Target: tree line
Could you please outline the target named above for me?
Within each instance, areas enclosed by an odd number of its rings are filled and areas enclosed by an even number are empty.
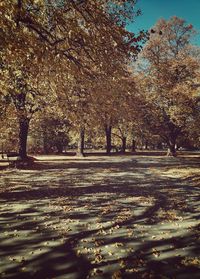
[[[122,153],[126,150],[127,141],[134,151],[136,142],[155,145],[157,147],[165,145],[169,148],[169,155],[176,155],[176,145],[187,143],[193,146],[199,147],[199,118],[200,114],[199,103],[199,48],[191,44],[191,40],[195,32],[193,26],[176,17],[166,20],[162,19],[158,21],[153,29],[147,32],[142,30],[137,35],[126,30],[126,23],[134,20],[140,13],[135,7],[136,1],[130,0],[125,1],[119,0],[89,0],[85,1],[77,0],[8,0],[0,4],[0,77],[0,99],[1,140],[11,148],[17,144],[22,159],[27,159],[27,141],[29,133],[35,141],[35,145],[40,145],[43,141],[43,147],[47,152],[55,145],[60,153],[64,146],[76,139],[78,147],[78,154],[83,155],[85,140],[102,145],[102,137],[105,137],[106,153],[110,154],[112,147],[112,139],[121,146]]]

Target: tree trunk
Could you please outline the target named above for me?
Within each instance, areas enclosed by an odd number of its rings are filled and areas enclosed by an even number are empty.
[[[57,145],[56,143],[57,152],[58,154],[62,154],[63,150],[63,145],[58,143]]]
[[[126,150],[126,137],[123,137],[122,140],[122,149],[121,150],[122,154],[125,154]]]
[[[176,157],[177,156],[176,149],[176,140],[174,139],[170,140],[168,143],[168,147],[167,156],[171,156]]]
[[[147,139],[145,142],[145,150],[148,150],[148,144],[149,144]]]
[[[107,155],[110,155],[111,150],[112,146],[111,141],[111,137],[112,127],[110,125],[106,125],[105,127],[106,139],[106,151]]]
[[[78,147],[76,155],[79,156],[84,156],[84,144],[85,134],[85,130],[84,128],[80,128],[79,135]]]
[[[136,150],[136,143],[134,139],[132,139],[132,143],[131,152],[135,152]]]
[[[19,120],[19,155],[21,158],[23,160],[27,158],[27,142],[29,126],[29,119],[25,118],[23,118]]]
[[[168,147],[167,156],[171,156],[176,157],[177,156],[175,146],[173,145],[171,145]]]

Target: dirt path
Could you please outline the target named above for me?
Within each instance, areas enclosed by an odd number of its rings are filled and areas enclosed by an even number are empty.
[[[156,156],[122,156],[104,157],[96,156],[77,159],[72,157],[50,156],[45,157],[41,156],[31,170],[8,169],[1,172],[0,181],[0,207],[1,211],[0,220],[0,255],[1,259],[0,268],[0,278],[65,278],[110,278],[114,279],[121,278],[200,278],[200,194],[200,157],[187,156],[176,159]]]

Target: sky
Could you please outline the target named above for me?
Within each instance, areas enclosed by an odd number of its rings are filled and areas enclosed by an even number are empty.
[[[195,29],[198,33],[192,42],[194,44],[200,46],[200,0],[139,0],[136,7],[141,9],[142,15],[137,17],[134,22],[127,26],[128,30],[136,33],[142,29],[147,30],[151,29],[160,18],[168,19],[173,16],[176,16],[185,19],[188,23],[193,25]]]

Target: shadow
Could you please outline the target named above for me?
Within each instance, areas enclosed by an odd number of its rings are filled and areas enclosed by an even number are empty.
[[[21,211],[20,216],[15,216],[15,223],[13,219],[14,212],[9,212],[2,214],[5,223],[1,222],[2,227],[8,224],[12,224],[10,230],[12,238],[12,241],[6,242],[6,237],[4,237],[1,247],[0,258],[8,259],[6,263],[9,268],[2,274],[4,278],[28,278],[51,278],[55,276],[59,276],[65,274],[73,274],[77,278],[86,278],[91,266],[90,262],[85,258],[81,256],[77,256],[74,252],[71,242],[71,239],[60,238],[60,236],[52,230],[46,227],[44,232],[44,222],[33,220],[27,222],[27,218],[22,216],[25,214],[28,216],[35,211],[34,205],[27,210]],[[37,209],[37,216],[43,218],[46,214]],[[28,229],[29,233],[25,238],[19,236],[20,232],[22,236]]]
[[[199,239],[200,231],[199,222],[200,218],[199,195],[200,190],[198,169],[200,164],[199,158],[172,158],[127,156],[105,158],[101,156],[97,158],[83,158],[79,160],[59,161],[37,161],[30,169],[16,170],[8,170],[2,173],[1,180],[0,204],[1,212],[0,219],[1,231],[0,238],[1,278],[132,278],[192,278],[199,278],[200,272],[199,250],[200,244]],[[193,173],[184,177],[178,176],[181,170],[192,169]]]

